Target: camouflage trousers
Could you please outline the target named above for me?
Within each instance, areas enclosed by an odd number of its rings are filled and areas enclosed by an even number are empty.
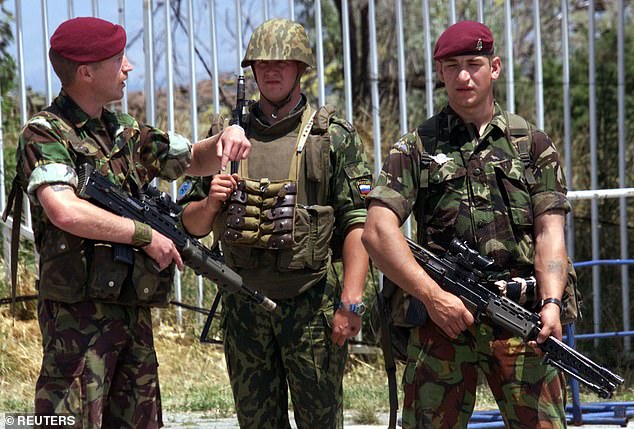
[[[38,303],[38,317],[43,341],[43,361],[36,387],[35,412],[41,414],[73,414],[76,418],[76,428],[157,428],[162,426],[156,355],[154,350],[150,308],[88,302],[69,304],[44,300]]]
[[[333,304],[334,289],[323,281],[295,298],[276,301],[278,306],[274,312],[269,312],[236,294],[224,296],[223,302],[225,355],[235,403],[239,425],[243,429],[290,429],[288,410],[288,390],[293,404],[294,416],[298,429],[334,429],[343,427],[343,392],[342,379],[347,356],[347,346],[339,347],[331,341],[331,322],[334,311]]]
[[[408,346],[408,358],[403,377],[404,396],[403,417],[403,428],[466,428],[475,404],[479,368],[486,378],[508,428],[566,428],[564,376],[553,367],[542,363],[542,358],[518,337],[512,337],[508,334],[485,324],[472,326],[455,340],[451,340],[433,322],[428,321],[426,327],[412,329]]]

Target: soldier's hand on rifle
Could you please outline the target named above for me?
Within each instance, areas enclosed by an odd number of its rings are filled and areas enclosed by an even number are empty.
[[[251,149],[251,143],[247,138],[243,129],[238,126],[228,126],[220,134],[216,146],[217,155],[221,162],[220,168],[221,172],[226,170],[226,167],[229,161],[239,161],[247,158]]]
[[[208,208],[212,211],[217,213],[222,208],[222,204],[227,200],[231,194],[237,187],[238,178],[237,174],[233,174],[220,173],[213,176],[208,196]]]
[[[560,340],[562,339],[562,330],[559,306],[553,303],[545,304],[539,313],[542,324],[542,326],[537,338],[537,343],[542,343],[551,335]]]
[[[474,323],[474,318],[471,312],[465,306],[461,299],[455,295],[444,291],[438,287],[435,293],[431,297],[431,301],[425,302],[426,308],[431,319],[451,338],[456,339],[461,332],[465,330]]]
[[[156,230],[152,230],[152,242],[142,248],[156,263],[160,271],[170,266],[172,262],[176,264],[179,270],[183,270],[183,262],[181,257],[173,242],[168,238],[163,235]]]

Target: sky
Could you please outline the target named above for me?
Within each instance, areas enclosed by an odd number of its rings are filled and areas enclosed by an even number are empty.
[[[46,3],[48,22],[48,39],[59,24],[72,16],[96,16],[119,24],[119,0],[5,0],[5,8],[15,16],[16,8],[21,5],[24,76],[26,86],[40,92],[45,92],[45,54],[42,15],[42,2]],[[125,24],[128,38],[127,55],[134,69],[129,75],[128,90],[143,90],[145,71],[143,48],[143,0],[124,0]],[[236,29],[236,1],[222,0],[215,2],[219,72],[238,71],[238,62]],[[252,29],[264,20],[266,10],[269,18],[278,16],[289,17],[288,1],[276,0],[248,0],[240,2],[243,30],[243,53]],[[192,0],[194,12],[193,18],[197,48],[207,64],[211,69],[211,16],[209,6],[210,0]],[[172,41],[177,58],[173,62],[178,65],[174,80],[176,84],[189,82],[189,51],[187,35],[177,24],[176,20],[172,18],[172,29],[177,29]],[[154,16],[154,50],[159,62],[155,68],[155,79],[158,86],[162,86],[166,81],[166,67],[163,55],[165,40],[165,14],[162,6]],[[202,62],[198,59],[195,65],[197,80],[210,78]],[[17,31],[15,21],[11,25],[15,40],[9,51],[17,58]],[[51,81],[52,93],[56,94],[61,86],[51,70]],[[182,0],[182,21],[186,26],[188,21],[187,0]],[[163,5],[163,1],[153,0],[153,8]]]

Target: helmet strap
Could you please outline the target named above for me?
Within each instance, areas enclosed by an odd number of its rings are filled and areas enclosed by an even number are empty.
[[[303,72],[298,71],[294,84],[285,98],[278,102],[275,102],[266,97],[261,91],[260,93],[260,97],[263,98],[274,107],[274,111],[270,114],[273,119],[277,119],[279,110],[286,106],[290,102],[292,98],[292,94],[297,87],[299,86],[301,77]],[[257,75],[253,69],[253,74],[257,83]]]

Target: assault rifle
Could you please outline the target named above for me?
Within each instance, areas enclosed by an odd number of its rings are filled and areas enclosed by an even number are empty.
[[[457,239],[452,240],[447,253],[441,258],[407,238],[408,245],[419,265],[445,290],[459,297],[475,317],[476,323],[484,319],[495,325],[501,327],[526,341],[536,340],[542,326],[539,314],[529,311],[506,297],[498,295],[487,288],[488,282],[484,273],[494,263],[491,259],[481,255]],[[555,367],[578,380],[603,398],[610,398],[618,386],[624,382],[623,378],[600,366],[580,353],[554,337],[550,335],[543,344],[538,344],[544,354],[544,362]]]
[[[241,276],[224,264],[220,257],[204,246],[197,240],[179,228],[176,216],[180,211],[180,207],[171,201],[169,196],[152,186],[138,199],[131,196],[117,187],[89,164],[84,164],[78,169],[79,183],[77,193],[79,197],[86,199],[107,210],[122,216],[145,223],[165,236],[171,239],[180,253],[184,264],[193,269],[196,274],[201,275],[213,281],[226,291],[231,293],[239,292],[244,294],[256,303],[272,312],[276,307],[275,302],[244,285]]]
[[[250,101],[245,100],[245,80],[244,75],[238,75],[236,93],[236,105],[234,109],[232,109],[232,117],[229,123],[232,125],[236,124],[246,130],[246,116],[248,112],[248,108]],[[231,174],[234,174],[238,172],[239,161],[231,161]]]

